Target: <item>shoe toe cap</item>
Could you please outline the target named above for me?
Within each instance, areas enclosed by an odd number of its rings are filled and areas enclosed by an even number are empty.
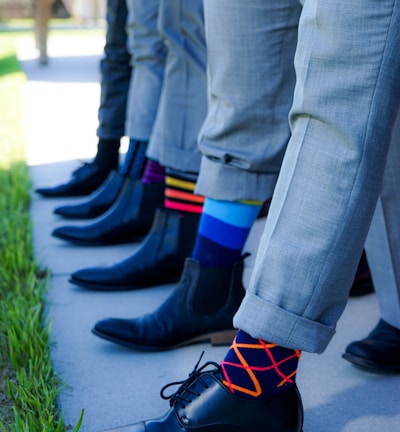
[[[94,333],[99,336],[103,336],[108,339],[112,340],[116,342],[120,341],[124,341],[129,342],[135,335],[135,326],[132,326],[129,320],[114,318],[106,318],[95,323],[93,330]]]
[[[115,271],[113,267],[93,267],[79,270],[71,274],[71,279],[73,282],[90,284],[96,286],[96,285],[103,286],[101,285],[109,286],[113,286],[118,284],[118,275]]]
[[[65,240],[72,239],[81,238],[80,231],[78,227],[72,226],[64,226],[56,228],[52,231],[52,236],[62,239],[67,239]]]

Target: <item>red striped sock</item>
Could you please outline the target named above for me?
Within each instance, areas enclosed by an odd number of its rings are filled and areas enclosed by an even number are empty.
[[[194,194],[195,186],[196,182],[191,179],[187,179],[182,176],[168,173],[165,179],[165,185],[166,183],[164,206],[167,208],[183,212],[201,214],[204,201],[204,197]]]

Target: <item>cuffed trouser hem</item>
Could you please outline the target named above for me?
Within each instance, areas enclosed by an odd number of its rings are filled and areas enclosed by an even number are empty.
[[[266,301],[248,291],[238,311],[234,317],[234,326],[243,330],[252,336],[284,347],[314,353],[322,353],[326,348],[335,333],[335,329],[322,324],[294,314],[283,309],[276,305]]]
[[[149,118],[145,119],[139,119],[140,121],[129,119],[126,124],[126,135],[130,138],[140,141],[149,141],[151,136],[153,124],[153,118]]]
[[[244,200],[255,200],[264,201],[272,196],[277,180],[278,174],[268,174],[252,172],[226,164],[203,157],[201,161],[200,173],[197,181],[195,193],[201,195],[214,199],[231,201]]]
[[[156,160],[164,167],[186,172],[194,173],[198,173],[200,168],[200,162],[201,156],[199,152],[188,149],[179,148],[172,146],[162,145],[151,138],[147,152],[147,157],[151,159]]]

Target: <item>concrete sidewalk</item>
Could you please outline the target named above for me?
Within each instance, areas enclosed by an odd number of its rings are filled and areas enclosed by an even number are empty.
[[[70,284],[68,278],[71,272],[91,265],[104,265],[119,261],[132,253],[138,244],[94,248],[73,246],[51,237],[51,230],[66,222],[52,213],[54,208],[73,199],[44,199],[32,193],[32,216],[36,256],[40,263],[51,270],[48,298],[49,318],[53,320],[52,334],[52,356],[54,368],[66,385],[60,396],[60,405],[66,424],[75,425],[83,408],[85,412],[81,432],[96,432],[108,428],[162,415],[168,408],[168,403],[159,398],[159,391],[166,383],[187,378],[202,350],[206,351],[205,360],[221,361],[227,348],[199,345],[163,353],[142,353],[122,348],[96,338],[90,331],[95,321],[107,317],[134,317],[153,310],[171,291],[172,285],[115,294],[86,291]],[[32,39],[21,39],[18,45],[19,59],[27,76],[26,97],[26,128],[28,144],[28,161],[34,187],[56,184],[69,178],[71,171],[80,164],[77,160],[90,158],[95,152],[99,86],[98,64],[104,42],[102,38],[84,38],[79,41],[51,37],[49,41],[49,66],[40,66],[36,60]],[[337,333],[326,352],[320,356],[303,353],[298,380],[305,408],[305,432],[400,432],[400,377],[375,375],[356,369],[340,357],[347,343],[366,335],[378,320],[378,310],[375,295],[351,299],[339,323]],[[264,222],[259,221],[252,232],[246,249],[254,252]],[[247,263],[246,284],[252,263],[251,258]]]

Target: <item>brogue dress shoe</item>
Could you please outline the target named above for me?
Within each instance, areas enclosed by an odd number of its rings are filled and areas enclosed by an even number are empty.
[[[377,325],[365,339],[353,342],[348,345],[342,357],[357,366],[359,366],[375,372],[400,373],[400,329],[397,329],[381,319]]]
[[[183,269],[185,258],[191,255],[196,239],[200,215],[189,213],[180,213],[176,211],[163,208],[157,210],[151,230],[137,251],[125,260],[111,266],[89,268],[83,269],[73,273],[70,278],[71,283],[90,289],[105,291],[113,291],[130,290],[178,281]]]
[[[65,218],[76,219],[91,219],[99,216],[109,209],[116,200],[117,199],[126,179],[117,171],[113,170],[102,185],[88,197],[74,204],[61,206],[54,209],[54,213]]]
[[[164,197],[164,184],[144,184],[139,180],[135,181],[128,179],[120,193],[118,198],[109,210],[97,218],[95,218],[91,224],[80,226],[62,226],[57,228],[53,231],[52,235],[58,238],[69,241],[75,244],[87,246],[93,246],[119,244],[141,240],[150,230],[156,209],[162,205]]]
[[[43,196],[52,198],[65,197],[75,197],[88,195],[100,187],[107,177],[110,172],[98,166],[96,163],[85,163],[73,172],[71,178],[67,183],[52,187],[42,188],[37,188],[36,192]]]
[[[108,341],[138,350],[153,351],[165,350],[202,342],[210,342],[214,345],[231,345],[235,332],[232,321],[244,295],[244,289],[242,283],[243,261],[238,262],[234,266],[226,268],[211,268],[201,267],[199,262],[187,257],[180,281],[168,298],[155,312],[133,319],[109,318],[97,322],[92,330],[95,335]]]
[[[165,386],[161,391],[161,398],[170,400],[170,408],[165,415],[157,419],[144,421],[123,427],[109,429],[103,432],[224,432],[302,432],[304,413],[300,394],[296,385],[278,395],[262,400],[251,400],[240,398],[230,392],[228,388],[221,381],[221,370],[218,364],[213,362],[208,362],[199,368],[196,366],[194,370],[185,381],[174,383],[180,386],[176,392],[168,396],[163,393],[170,385]]]

